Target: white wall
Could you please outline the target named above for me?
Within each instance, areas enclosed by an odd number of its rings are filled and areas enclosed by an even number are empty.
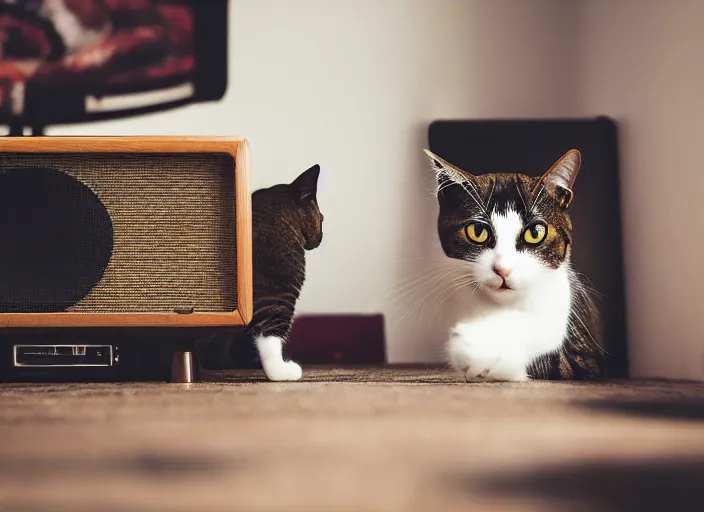
[[[550,116],[571,115],[577,102],[571,5],[560,0],[237,0],[232,3],[230,44],[231,60],[229,89],[223,102],[129,120],[51,129],[50,134],[241,134],[251,141],[254,188],[290,180],[315,162],[323,166],[320,203],[326,219],[324,245],[310,255],[307,281],[298,312],[385,312],[387,319],[388,354],[390,361],[438,361],[446,321],[434,301],[403,319],[413,302],[399,297],[399,286],[428,269],[432,254],[437,255],[435,226],[436,206],[430,191],[433,185],[421,149],[426,146],[428,123],[437,118]]]
[[[578,59],[581,64],[581,97],[585,114],[606,113],[615,117],[621,125],[622,191],[627,286],[630,368],[633,376],[704,379],[704,293],[704,267],[701,263],[704,252],[704,210],[701,206],[704,177],[701,154],[704,137],[704,72],[702,52],[704,48],[704,2],[697,0],[666,1],[662,0],[590,0],[583,3],[581,52]]]

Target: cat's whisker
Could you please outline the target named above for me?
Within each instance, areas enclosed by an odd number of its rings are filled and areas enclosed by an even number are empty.
[[[440,193],[444,191],[449,187],[456,185],[456,183],[452,181],[448,180],[435,188],[431,190],[431,196],[427,199],[433,199],[437,203]]]
[[[543,184],[536,195],[536,196],[533,201],[530,209],[529,212],[532,215],[534,213],[541,195],[545,189],[545,185]]]
[[[462,187],[467,193],[476,203],[487,216],[488,214],[485,207],[481,201],[480,196],[476,190],[476,189],[472,183],[466,180],[464,183],[459,183]],[[466,188],[465,184],[467,184],[471,186],[474,192],[474,194],[471,193],[469,189]]]
[[[424,307],[425,307],[428,300],[434,294],[440,293],[442,288],[445,284],[445,280],[453,274],[457,269],[453,269],[442,275],[443,276],[434,283],[431,289],[426,292],[423,297],[418,300],[414,301],[414,303],[399,320],[401,322],[405,320],[408,316],[418,312],[422,313]]]
[[[414,294],[418,294],[422,293],[426,295],[433,292],[431,290],[437,286],[437,281],[423,281],[418,285],[406,291],[394,298],[394,302],[391,304],[396,304],[392,311],[389,314],[389,318],[396,319],[401,312],[401,309],[410,302],[412,303],[401,317],[401,320],[405,318],[406,314],[412,314],[418,307],[419,303],[418,299],[413,299]]]
[[[441,268],[431,269],[429,273],[404,281],[391,292],[384,297],[383,301],[386,302],[389,300],[396,299],[405,295],[417,289],[427,282],[428,284],[435,281],[446,274],[454,272],[450,270],[446,268]]]
[[[586,326],[579,313],[570,316],[578,322],[579,322],[579,326],[574,325],[571,320],[569,322],[575,332],[577,338],[583,339],[583,337],[578,335],[581,332],[589,338],[584,341],[589,341],[591,346],[601,352],[607,355],[610,355],[602,345],[598,343],[597,339],[595,337],[588,327]],[[587,314],[585,312],[581,314]]]
[[[431,188],[425,188],[426,194],[429,196],[425,199],[430,199],[437,200],[437,197],[440,191],[444,189],[447,185],[448,184],[444,184],[442,185],[439,184]]]
[[[443,291],[439,293],[437,299],[441,299],[439,303],[436,307],[435,312],[437,313],[442,305],[446,300],[457,292],[462,286],[462,283],[468,278],[465,276],[458,276],[448,283],[446,287]]]
[[[463,286],[463,281],[467,280],[465,273],[452,279],[452,274],[456,274],[457,269],[453,269],[435,283],[426,283],[426,285],[432,285],[431,289],[426,289],[424,295],[420,298],[415,300],[409,309],[398,320],[399,323],[404,321],[413,314],[417,313],[420,321],[424,321],[425,315],[429,312],[429,307],[436,303],[442,297],[441,303],[454,294],[454,292]],[[391,312],[389,318],[395,321],[399,312],[400,305]],[[413,291],[419,290],[423,293],[422,287],[418,286]],[[435,310],[436,314],[439,310],[439,305]],[[451,279],[448,283],[447,279]]]
[[[578,271],[572,267],[569,267],[569,272],[580,278],[576,286],[581,290],[589,294],[596,295],[602,298],[606,297],[596,289],[593,284],[591,280],[583,273]]]
[[[431,280],[435,278],[443,272],[441,269],[430,269],[427,273],[422,275],[407,279],[403,281],[397,286],[393,290],[389,295],[387,299],[391,296],[404,290],[414,286],[419,283],[427,280]]]
[[[496,180],[491,180],[492,184],[492,188],[487,196],[487,200],[486,204],[484,208],[484,212],[488,215],[489,205],[490,205],[492,196],[495,189],[496,184]]]
[[[476,282],[470,278],[462,277],[460,280],[459,285],[454,287],[446,295],[443,299],[438,305],[435,312],[439,311],[443,303],[462,289],[476,284]],[[473,290],[472,293],[473,294],[475,290]]]
[[[433,303],[442,297],[442,299],[435,309],[436,314],[439,312],[440,308],[445,301],[451,297],[456,295],[460,290],[475,283],[472,277],[468,276],[465,272],[462,276],[457,277],[447,285],[445,289],[440,291],[435,297]]]
[[[482,211],[483,213],[487,214],[485,205],[481,202],[481,196],[475,186],[463,176],[457,172],[446,167],[439,167],[434,161],[432,165],[434,171],[436,172],[436,179],[439,185],[436,194],[437,197],[441,190],[452,185],[460,185],[473,200]],[[443,183],[443,175],[450,183]],[[471,187],[471,191],[468,187],[467,186]]]
[[[436,200],[440,193],[451,186],[457,185],[457,183],[453,181],[449,180],[447,182],[440,185],[439,184],[437,188],[434,192],[434,198],[435,196]]]
[[[519,183],[518,180],[514,180],[518,195],[525,211],[529,211]]]
[[[422,311],[423,307],[424,308],[429,297],[436,293],[444,286],[444,282],[442,280],[438,280],[437,282],[431,283],[432,287],[424,293],[424,294],[420,299],[414,300],[413,304],[401,318],[401,322],[408,316],[415,313],[420,309]]]

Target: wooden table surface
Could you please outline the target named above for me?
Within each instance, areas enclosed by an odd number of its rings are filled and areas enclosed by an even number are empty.
[[[220,377],[224,382],[189,384],[73,384],[0,386],[0,512],[288,511],[547,510],[702,510],[704,488],[704,384],[630,381],[587,384],[537,382],[522,384],[464,384],[442,369],[369,368],[337,370],[307,368],[303,382],[269,384],[258,372]]]

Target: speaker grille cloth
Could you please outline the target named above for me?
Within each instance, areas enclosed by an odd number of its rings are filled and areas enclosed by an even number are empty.
[[[209,153],[197,154],[38,154],[5,153],[0,160],[0,173],[22,168],[29,173],[39,168],[61,171],[87,185],[100,199],[111,217],[113,230],[113,252],[102,278],[85,297],[69,307],[66,311],[92,313],[129,312],[172,312],[176,309],[189,308],[204,312],[228,312],[236,309],[236,251],[234,161],[230,155]]]

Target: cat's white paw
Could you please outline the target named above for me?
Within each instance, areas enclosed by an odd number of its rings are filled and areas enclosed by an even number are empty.
[[[453,368],[461,373],[466,382],[517,381],[528,381],[526,356],[521,349],[513,344],[506,344],[488,337],[480,337],[474,332],[467,332],[467,329],[455,329],[451,335],[448,345],[448,354],[450,363]]]
[[[499,363],[490,368],[486,368],[477,374],[477,367],[473,368],[467,368],[464,372],[464,378],[466,382],[523,382],[528,380],[528,376],[524,366],[507,365]]]
[[[299,364],[292,361],[284,361],[282,354],[283,339],[275,336],[261,336],[256,338],[255,343],[257,347],[264,372],[268,379],[272,381],[296,381],[302,379],[302,370]]]
[[[268,379],[272,381],[296,381],[302,379],[302,368],[298,363],[291,361],[276,361],[263,365],[264,371]]]

